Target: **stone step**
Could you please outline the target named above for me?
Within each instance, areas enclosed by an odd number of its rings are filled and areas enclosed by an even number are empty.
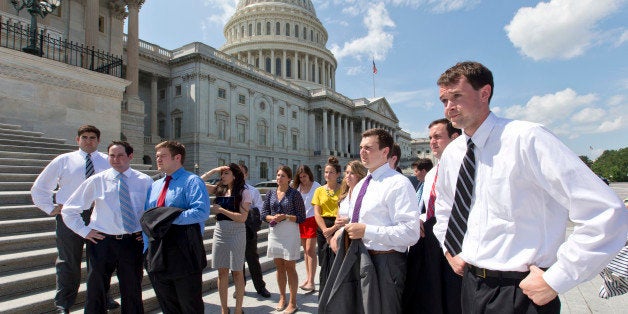
[[[19,165],[4,165],[0,164],[0,177],[6,174],[12,173],[17,174],[39,174],[44,168],[44,166]]]
[[[32,204],[32,201],[30,191],[0,191],[0,204],[5,205],[21,205]],[[7,176],[14,176],[14,174],[6,175]],[[35,176],[37,175],[32,175]]]
[[[13,220],[4,220],[0,221],[0,236],[6,236],[26,233],[31,232],[36,232],[34,233],[42,232],[55,231],[55,217],[46,216],[48,217],[37,218],[33,218]]]
[[[28,148],[38,148],[55,149],[59,149],[67,151],[71,151],[76,149],[76,145],[72,145],[63,143],[52,143],[52,142],[36,140],[37,141],[27,141],[21,140],[5,139],[0,136],[0,145],[14,146]]]
[[[9,220],[16,220],[34,218],[39,218],[48,217],[46,214],[34,205],[30,204],[31,205],[20,205],[4,206],[0,206],[0,221]]]
[[[30,190],[33,184],[33,182],[0,182],[0,191],[26,191]]]
[[[17,160],[27,159],[28,160],[37,160],[46,161],[46,164],[60,154],[58,153],[54,153],[32,152],[24,152],[20,150],[15,148],[9,149],[4,148],[0,148],[0,158],[7,158]]]
[[[49,138],[43,137],[43,133],[38,132],[18,131],[9,131],[0,129],[0,139],[7,139],[19,141],[33,142],[42,143],[63,144],[67,144],[65,139]]]
[[[48,289],[44,290],[36,290],[29,294],[23,295],[12,299],[0,301],[0,308],[9,313],[36,313],[51,312],[55,310],[53,301],[55,293],[54,289]],[[146,272],[144,271],[142,298],[144,303],[145,312],[151,312],[160,310],[154,291],[150,283],[146,283]],[[208,266],[204,271],[202,277],[202,289],[204,295],[216,289],[218,273]],[[258,251],[262,254],[260,261],[262,272],[266,272],[275,268],[273,261],[265,256],[265,245],[261,242],[258,247]],[[79,288],[75,306],[72,309],[72,311],[82,311],[85,301],[86,285],[83,281]],[[118,279],[114,274],[111,280],[111,292],[116,296],[116,300],[120,303]],[[209,262],[212,256],[207,256]],[[249,283],[249,290],[252,288]],[[112,313],[118,313],[117,310]]]
[[[0,302],[10,299],[18,295],[22,295],[30,292],[36,289],[48,288],[54,288],[55,284],[56,272],[53,258],[52,262],[44,265],[31,267],[20,271],[11,271],[5,272],[7,275],[0,276]],[[267,248],[267,241],[268,231],[264,232],[260,231],[258,235],[258,254],[264,255]],[[212,238],[207,238],[203,241],[208,260],[211,260],[212,242]],[[86,270],[85,261],[82,265],[83,278],[85,278]]]
[[[20,125],[16,125],[4,123],[0,123],[0,129],[15,130],[21,130],[22,128],[22,126]]]
[[[45,154],[49,154],[53,155],[52,159],[53,158],[60,154],[69,152],[77,148],[67,145],[67,148],[47,147],[31,146],[13,145],[9,145],[0,143],[0,151],[13,152],[28,153]]]
[[[19,158],[21,159],[13,158],[0,158],[0,165],[19,166],[38,166],[45,167],[49,162],[49,160],[35,159],[29,159]]]
[[[34,182],[39,174],[21,174],[9,173],[5,173],[0,177],[0,181],[5,182]],[[5,204],[1,202],[0,202],[0,204]]]
[[[50,232],[41,232],[4,236],[0,236],[0,254],[7,254],[21,252],[31,249],[39,249],[52,247],[56,247],[55,234],[55,230]]]

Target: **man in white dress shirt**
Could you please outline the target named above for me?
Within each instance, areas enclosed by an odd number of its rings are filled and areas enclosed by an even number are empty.
[[[401,313],[401,303],[405,280],[406,270],[406,248],[416,243],[419,238],[420,227],[419,222],[419,210],[414,187],[407,177],[390,168],[387,162],[394,142],[392,136],[386,131],[382,129],[371,129],[363,132],[360,147],[360,155],[363,165],[369,170],[368,175],[356,184],[349,202],[356,205],[347,212],[339,212],[339,217],[350,217],[352,221],[343,228],[351,239],[361,239],[369,251],[377,273],[381,298],[382,310],[388,313]],[[337,243],[334,238],[330,243]],[[338,230],[335,237],[342,232]]]
[[[454,271],[463,276],[462,289],[462,310],[466,313],[493,312],[559,313],[560,307],[558,295],[597,275],[624,244],[628,228],[628,213],[615,193],[605,184],[572,152],[548,130],[538,124],[500,118],[491,113],[489,107],[494,85],[491,71],[478,62],[461,62],[444,72],[437,82],[446,117],[457,127],[463,129],[463,135],[449,144],[440,161],[437,185],[436,212],[437,225],[433,228]],[[458,253],[457,241],[459,237],[452,227],[461,227],[461,217],[453,207],[460,208],[456,189],[461,163],[468,173],[475,171],[465,224]],[[565,241],[565,231],[569,220],[575,224],[573,233]],[[474,157],[474,167],[468,167],[470,158],[472,152]],[[469,187],[466,183],[457,185]]]
[[[78,235],[87,240],[87,257],[89,265],[87,284],[87,298],[85,306],[85,313],[106,313],[106,286],[113,272],[117,271],[121,296],[121,309],[123,313],[144,313],[141,292],[143,249],[140,220],[143,213],[148,190],[153,181],[149,176],[129,167],[133,156],[133,148],[127,142],[115,141],[108,146],[110,169],[96,174],[85,180],[65,203],[61,213],[67,226]],[[86,226],[81,217],[82,211],[93,203],[94,207],[89,224]]]
[[[69,313],[70,308],[74,305],[81,278],[81,262],[85,240],[73,232],[67,227],[60,213],[62,207],[70,196],[87,177],[110,168],[106,154],[97,151],[100,140],[100,130],[93,125],[84,125],[78,128],[76,140],[79,147],[77,151],[63,154],[56,157],[49,163],[35,181],[31,189],[33,203],[48,215],[55,217],[56,221],[56,242],[58,253],[58,257],[55,264],[56,270],[56,284],[55,305],[60,312]],[[82,214],[86,224],[89,220],[91,210],[87,207]],[[54,192],[58,185],[58,190],[55,197]]]

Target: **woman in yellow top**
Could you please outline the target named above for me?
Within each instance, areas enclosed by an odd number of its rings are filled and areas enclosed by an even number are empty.
[[[341,172],[341,168],[336,157],[330,156],[324,170],[324,177],[326,184],[316,189],[312,201],[314,207],[315,217],[318,228],[317,233],[317,240],[319,264],[321,268],[319,275],[319,293],[323,290],[332,265],[335,257],[335,255],[329,246],[329,241],[339,226],[334,225],[339,206],[338,200],[339,194],[339,188],[337,180]]]

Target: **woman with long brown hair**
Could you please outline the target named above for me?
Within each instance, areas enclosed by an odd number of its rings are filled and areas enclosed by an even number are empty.
[[[212,267],[218,270],[218,287],[222,314],[229,313],[228,302],[229,269],[232,272],[235,284],[235,292],[236,304],[235,313],[242,313],[242,307],[244,292],[244,282],[243,271],[245,256],[246,234],[245,223],[252,199],[250,192],[245,187],[244,176],[238,164],[232,163],[227,166],[218,167],[208,172],[204,177],[219,172],[222,176],[217,185],[208,185],[207,188],[210,193],[216,195],[215,201],[211,206],[211,212],[216,215],[216,227],[213,235],[212,256]]]
[[[293,184],[293,187],[299,191],[303,199],[306,210],[306,218],[304,222],[299,225],[301,244],[304,250],[304,257],[306,272],[306,278],[299,286],[302,290],[309,291],[314,290],[314,280],[317,264],[316,255],[316,249],[317,227],[312,200],[315,190],[320,187],[319,183],[314,181],[314,177],[310,168],[306,165],[302,165],[297,170]]]
[[[319,262],[321,268],[319,275],[319,292],[323,290],[333,262],[335,255],[329,246],[329,241],[333,235],[337,228],[334,224],[338,213],[338,204],[339,190],[337,181],[341,171],[341,168],[336,157],[330,156],[324,170],[324,176],[326,184],[316,189],[312,201],[314,208],[316,220],[318,227],[317,239]]]
[[[298,309],[296,298],[298,283],[298,277],[295,266],[297,261],[300,257],[299,224],[305,220],[305,208],[300,193],[289,185],[292,175],[291,169],[286,166],[280,166],[277,171],[276,180],[278,185],[277,190],[270,190],[267,194],[261,214],[262,218],[270,224],[268,239],[267,257],[273,258],[276,268],[276,273],[280,297],[276,310],[281,311],[285,309],[284,313],[295,313]],[[289,286],[290,298],[287,307],[285,298],[286,280]]]

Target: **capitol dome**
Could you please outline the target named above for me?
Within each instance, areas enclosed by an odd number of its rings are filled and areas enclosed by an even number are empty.
[[[325,28],[317,17],[313,4],[310,0],[241,0],[236,7],[236,11],[226,24],[223,31],[227,42],[220,50],[242,61],[255,66],[272,74],[310,89],[325,87],[329,89],[335,89],[335,73],[337,66],[337,62],[333,55],[326,47],[328,34]]]

